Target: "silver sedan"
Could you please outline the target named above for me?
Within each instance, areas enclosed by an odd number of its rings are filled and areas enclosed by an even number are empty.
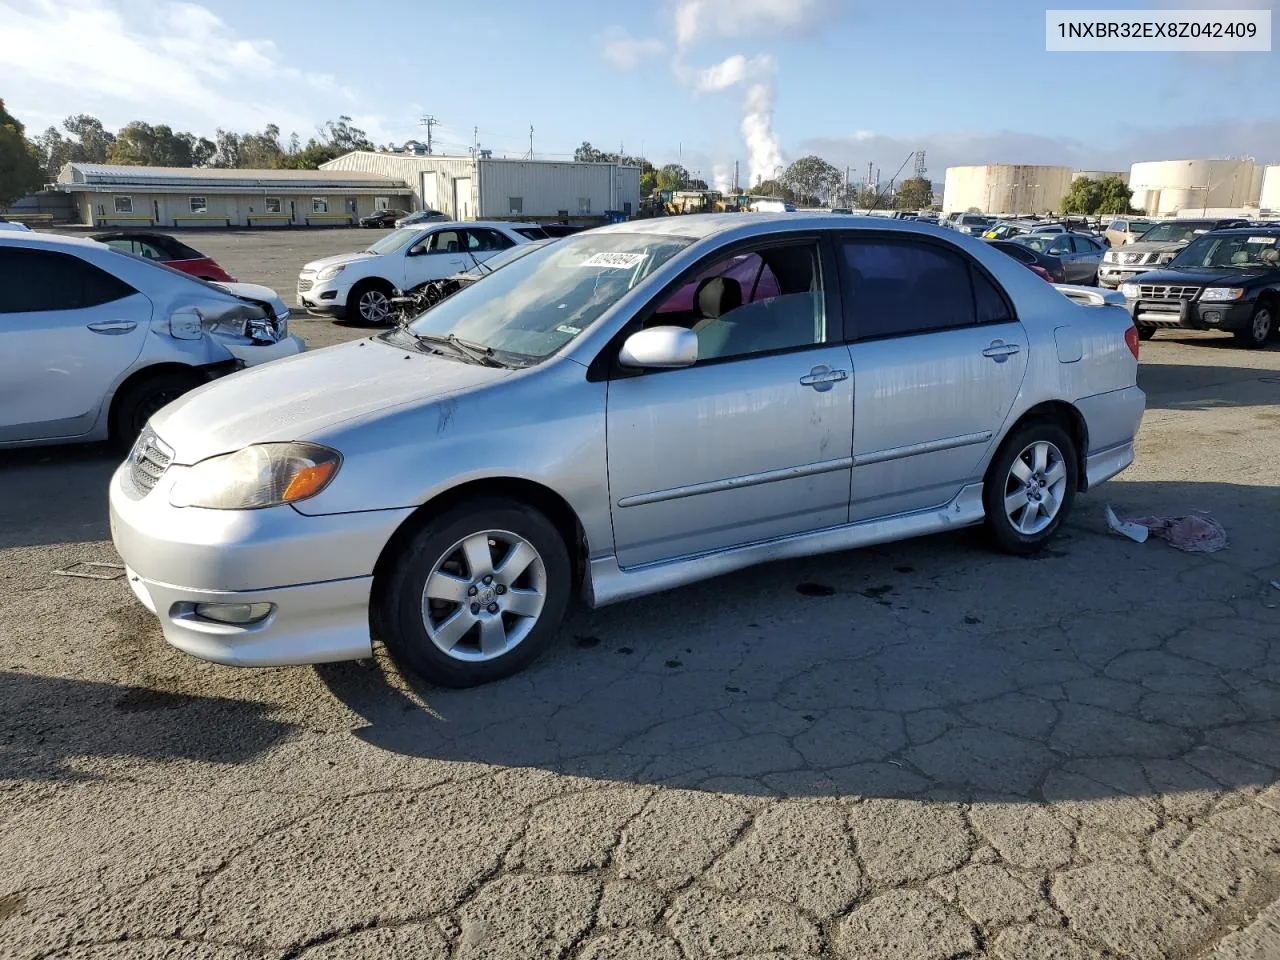
[[[1129,315],[1104,295],[1073,290],[1078,303],[978,239],[912,222],[819,215],[686,216],[620,224],[561,239],[499,270],[398,329],[233,375],[186,396],[156,414],[109,488],[113,535],[137,597],[159,617],[167,641],[201,658],[241,665],[295,664],[368,657],[375,638],[433,682],[463,687],[509,675],[548,648],[574,595],[597,607],[767,561],[840,550],[984,523],[996,547],[1024,555],[1038,550],[1057,533],[1078,494],[1129,466],[1146,399],[1136,385],[1138,341]]]

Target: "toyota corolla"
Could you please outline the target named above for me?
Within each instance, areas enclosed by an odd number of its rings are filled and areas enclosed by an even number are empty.
[[[759,563],[984,524],[995,546],[1018,555],[1036,552],[1058,532],[1077,496],[1129,466],[1146,398],[1136,385],[1138,331],[1114,294],[1071,290],[1078,302],[974,237],[907,221],[765,214],[680,217],[614,225],[561,240],[510,264],[404,325],[369,338],[291,358],[198,389],[156,414],[110,487],[112,532],[137,597],[159,617],[167,641],[201,658],[238,665],[298,664],[368,657],[376,640],[433,682],[463,687],[509,675],[548,648],[573,597],[602,606]]]

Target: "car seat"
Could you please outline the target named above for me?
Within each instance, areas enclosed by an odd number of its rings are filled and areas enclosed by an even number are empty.
[[[1259,256],[1260,260],[1270,268],[1275,268],[1280,266],[1280,249],[1273,247],[1263,249]]]
[[[722,319],[725,315],[740,308],[743,300],[741,284],[735,279],[726,277],[711,277],[700,282],[694,294],[694,308],[700,318],[693,326],[693,330],[698,339],[700,358],[710,358],[730,355],[734,352],[731,341],[737,332],[738,324],[731,320]]]

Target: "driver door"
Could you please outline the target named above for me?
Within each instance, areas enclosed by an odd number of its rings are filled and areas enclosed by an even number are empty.
[[[465,230],[449,228],[432,231],[410,246],[405,256],[405,275],[402,289],[408,290],[427,282],[443,279],[463,270],[472,263],[465,252]]]
[[[606,418],[609,490],[618,564],[625,567],[688,556],[845,523],[848,517],[853,423],[853,384],[849,348],[843,343],[841,317],[816,240],[774,243],[771,248],[740,251],[706,270],[657,306],[644,326],[680,325],[693,329],[699,339],[699,359],[694,365],[677,369],[619,372],[609,382]]]

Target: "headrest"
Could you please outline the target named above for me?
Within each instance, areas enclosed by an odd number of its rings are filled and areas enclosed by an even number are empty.
[[[703,280],[699,285],[695,294],[695,301],[699,314],[705,318],[716,319],[740,307],[743,301],[740,282],[732,278],[714,277]]]

